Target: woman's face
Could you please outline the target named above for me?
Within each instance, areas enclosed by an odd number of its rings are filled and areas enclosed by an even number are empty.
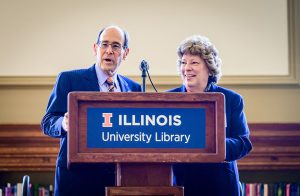
[[[181,59],[181,63],[180,67],[181,71],[181,76],[184,84],[188,92],[203,92],[207,85],[209,74],[209,70],[204,60],[198,56],[189,54],[184,54]]]

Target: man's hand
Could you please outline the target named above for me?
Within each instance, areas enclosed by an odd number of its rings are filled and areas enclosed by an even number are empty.
[[[69,119],[68,114],[68,112],[64,114],[64,117],[62,123],[62,127],[67,133],[68,131],[68,127],[69,121],[68,117]]]

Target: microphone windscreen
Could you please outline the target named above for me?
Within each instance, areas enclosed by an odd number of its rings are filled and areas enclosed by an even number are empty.
[[[145,70],[145,71],[149,69],[149,67],[148,63],[144,60],[142,60],[142,62],[140,64],[140,69],[141,71]]]

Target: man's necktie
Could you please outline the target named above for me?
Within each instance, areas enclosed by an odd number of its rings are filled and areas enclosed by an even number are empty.
[[[114,92],[114,87],[115,89],[114,82],[114,81],[112,77],[108,77],[106,81],[106,82],[108,85],[108,92]]]

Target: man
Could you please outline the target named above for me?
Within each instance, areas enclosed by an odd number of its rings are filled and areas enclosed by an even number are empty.
[[[82,195],[105,195],[105,186],[114,186],[115,181],[114,170],[114,164],[87,164],[68,169],[67,166],[67,131],[73,131],[68,129],[67,97],[69,92],[76,91],[100,91],[107,92],[109,91],[120,92],[141,91],[141,86],[135,82],[121,75],[117,74],[117,70],[123,60],[125,60],[129,52],[128,43],[128,36],[126,32],[119,27],[115,26],[108,26],[100,31],[96,42],[94,45],[94,51],[96,58],[96,64],[87,69],[83,69],[63,72],[58,76],[57,81],[51,94],[46,113],[41,123],[41,127],[44,133],[52,137],[60,138],[60,149],[57,160],[55,180],[55,196]],[[111,82],[106,82],[108,78]]]

